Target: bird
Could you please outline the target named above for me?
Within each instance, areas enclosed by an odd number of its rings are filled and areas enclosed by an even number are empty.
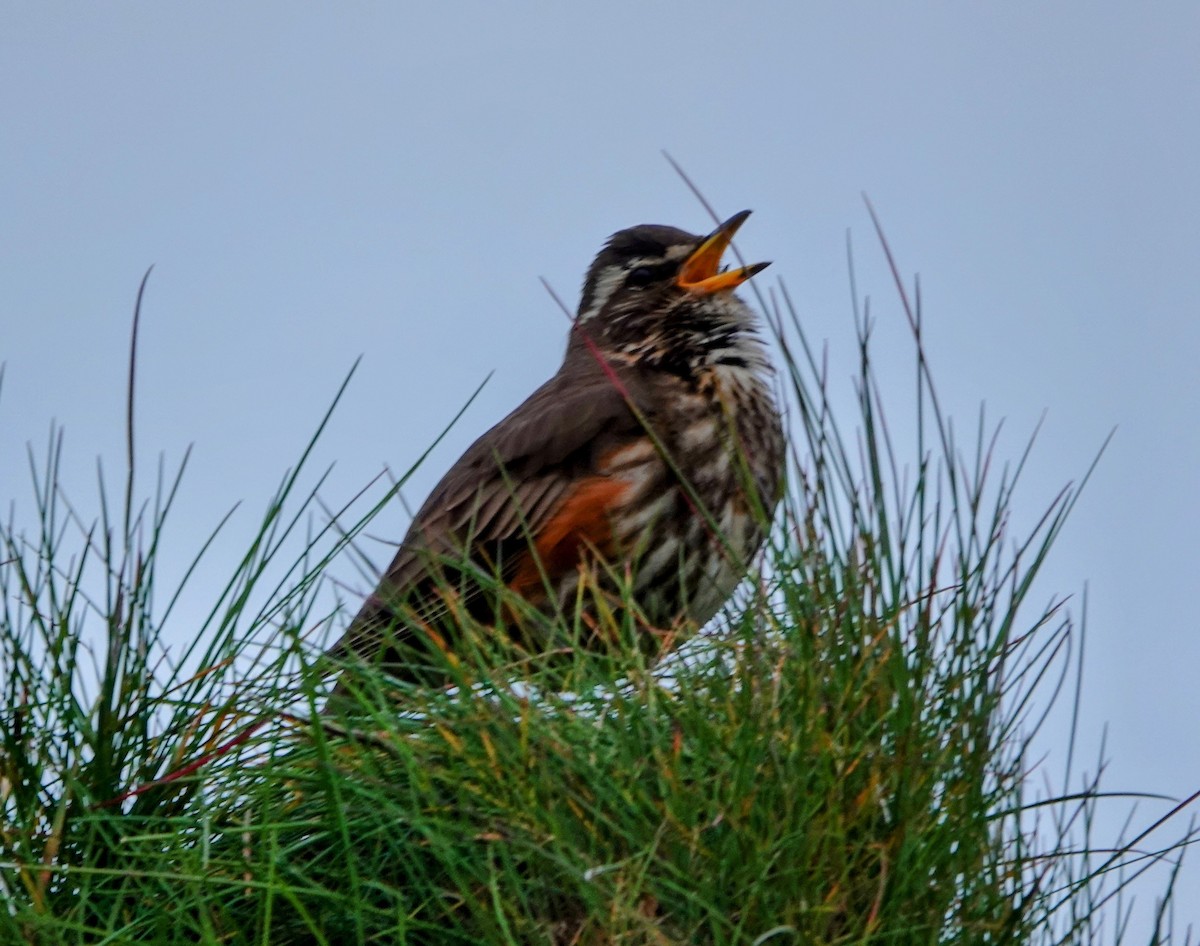
[[[784,485],[785,434],[773,391],[773,368],[757,317],[735,291],[769,264],[723,267],[721,258],[751,211],[742,211],[703,236],[665,225],[642,224],[612,234],[588,269],[561,365],[556,374],[466,450],[420,506],[391,564],[329,655],[340,661],[374,661],[397,680],[444,683],[447,665],[462,646],[464,617],[536,654],[553,648],[552,629],[566,623],[594,630],[581,638],[585,648],[600,641],[599,601],[621,615],[632,605],[643,646],[652,654],[685,631],[703,626],[730,598],[763,543]],[[345,693],[344,668],[334,693]]]

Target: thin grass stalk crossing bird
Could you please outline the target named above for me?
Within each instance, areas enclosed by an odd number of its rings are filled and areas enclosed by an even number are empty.
[[[601,642],[600,615],[633,613],[643,645],[650,651],[682,630],[703,625],[727,601],[760,547],[782,490],[785,444],[780,416],[771,393],[773,372],[754,314],[733,291],[769,264],[722,269],[722,256],[750,211],[742,211],[702,238],[668,226],[641,225],[613,234],[590,267],[561,368],[522,404],[476,441],[451,468],[418,511],[395,558],[331,654],[378,663],[401,680],[443,682],[467,623],[494,630],[534,656],[562,643],[552,639],[555,626],[588,627],[583,646]]]

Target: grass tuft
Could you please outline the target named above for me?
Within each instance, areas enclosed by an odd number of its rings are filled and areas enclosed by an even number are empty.
[[[896,278],[913,337],[915,443],[894,442],[875,370],[871,320],[857,308],[858,372],[853,417],[835,407],[825,357],[808,342],[783,285],[760,303],[780,342],[793,453],[789,495],[773,527],[762,570],[709,631],[657,664],[647,662],[621,625],[604,629],[617,645],[600,654],[564,647],[551,669],[470,629],[449,691],[401,684],[367,668],[353,669],[344,713],[318,717],[329,681],[312,632],[337,629],[324,572],[392,493],[342,529],[353,505],[331,512],[299,484],[319,433],[267,504],[258,532],[182,653],[163,646],[181,588],[163,594],[156,581],[159,548],[184,469],[159,476],[150,500],[137,499],[131,394],[127,469],[117,509],[102,475],[94,518],[70,505],[58,486],[63,438],[31,461],[35,524],[0,526],[0,895],[0,943],[550,944],[1085,943],[1126,938],[1126,886],[1150,864],[1178,858],[1193,830],[1146,850],[1155,835],[1097,842],[1091,824],[1104,794],[1096,776],[1073,789],[1076,746],[1069,747],[1062,790],[1036,789],[1031,745],[1051,707],[1078,687],[1082,632],[1059,602],[1035,606],[1029,592],[1083,485],[1054,496],[1024,535],[1012,532],[1015,489],[1033,448],[1003,464],[994,427],[981,417],[965,444],[941,409],[921,343],[921,314]],[[1166,878],[1153,942],[1169,941],[1174,872]],[[1180,805],[1151,829],[1178,824]]]

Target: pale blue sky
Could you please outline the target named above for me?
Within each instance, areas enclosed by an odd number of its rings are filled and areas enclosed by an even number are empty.
[[[0,497],[28,511],[23,445],[42,447],[52,417],[67,429],[67,488],[86,509],[98,453],[119,468],[129,312],[141,273],[153,262],[142,340],[138,437],[146,460],[196,447],[169,551],[182,557],[236,500],[257,511],[307,438],[353,358],[366,356],[318,456],[339,465],[325,495],[344,498],[387,464],[403,470],[490,370],[496,377],[407,492],[417,502],[461,449],[557,367],[567,323],[537,281],[544,275],[572,305],[585,267],[609,232],[641,221],[704,229],[709,221],[659,154],[669,149],[723,213],[754,208],[739,245],[786,280],[814,339],[829,338],[834,377],[853,374],[844,232],[853,231],[861,279],[881,323],[885,375],[909,369],[898,309],[859,197],[865,190],[879,210],[903,271],[922,274],[929,348],[945,407],[969,427],[981,402],[1007,423],[1001,451],[1013,458],[1044,409],[1050,412],[1018,502],[1031,519],[1066,480],[1077,479],[1112,426],[1119,430],[1049,564],[1043,595],[1091,587],[1083,753],[1109,728],[1109,787],[1186,794],[1200,787],[1200,637],[1197,633],[1200,299],[1200,5],[1176,3],[696,3],[682,4],[203,4],[5,4],[0,14],[0,357],[8,366],[0,408]],[[399,509],[380,528],[404,529]],[[1200,891],[1196,863],[1185,882]]]

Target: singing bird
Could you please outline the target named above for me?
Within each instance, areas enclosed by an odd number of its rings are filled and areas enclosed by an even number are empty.
[[[330,654],[376,662],[401,679],[429,680],[429,668],[453,659],[463,614],[516,640],[531,653],[548,649],[554,620],[530,621],[530,611],[594,627],[597,588],[617,612],[632,599],[638,627],[650,643],[707,622],[730,597],[762,543],[782,488],[785,443],[781,419],[772,394],[772,367],[753,312],[733,291],[769,264],[724,268],[721,258],[750,211],[742,211],[704,237],[661,225],[638,225],[612,235],[589,268],[562,364],[558,371],[514,411],[479,438],[449,470],[417,513],[391,565]],[[514,595],[532,605],[524,618],[510,605]]]

